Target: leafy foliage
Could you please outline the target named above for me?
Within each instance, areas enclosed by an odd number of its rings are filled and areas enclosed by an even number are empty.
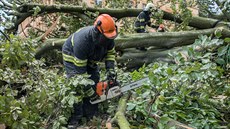
[[[30,62],[31,61],[33,60],[34,54],[35,49],[34,48],[35,44],[29,40],[24,40],[18,37],[11,34],[10,36],[11,42],[10,41],[6,41],[6,42],[1,44],[0,48],[1,48],[0,52],[3,53],[0,55],[3,55],[2,64],[3,65],[7,65],[7,67],[14,68],[18,68],[26,61]]]
[[[17,37],[13,37],[12,44],[8,42],[1,47],[5,50],[1,53],[3,56],[3,61],[1,62],[5,67],[0,68],[0,80],[1,84],[0,91],[0,122],[13,129],[24,128],[29,128],[27,129],[36,128],[60,128],[66,124],[72,110],[72,105],[76,102],[80,102],[85,95],[82,91],[83,86],[88,84],[92,84],[92,81],[89,81],[87,76],[79,76],[73,79],[66,80],[65,76],[63,75],[63,71],[55,68],[49,69],[45,69],[46,67],[42,61],[38,61],[31,57],[33,56],[28,54],[29,51],[34,49],[30,43],[17,39],[13,39]],[[20,64],[22,60],[26,65],[21,66]],[[7,60],[7,65],[5,64]],[[11,52],[10,54],[7,52]]]
[[[159,62],[143,67],[138,70],[131,73],[126,73],[122,70],[118,70],[118,78],[123,84],[131,81],[131,76],[133,81],[148,76],[152,83],[145,84],[142,88],[133,91],[133,95],[127,105],[127,116],[134,128],[141,128],[154,127],[162,129],[169,128],[167,124],[172,119],[182,122],[196,128],[225,128],[230,121],[229,115],[230,103],[229,68],[230,53],[229,38],[223,40],[216,38],[205,36],[201,36],[196,41],[194,45],[190,47],[184,47],[185,51],[180,53],[172,53],[171,56],[174,60],[176,64],[171,64]],[[1,42],[0,56],[2,56],[0,74],[0,122],[5,124],[12,129],[17,128],[55,128],[64,128],[71,113],[73,103],[81,101],[84,96],[82,89],[84,85],[93,83],[84,76],[77,76],[75,79],[65,80],[63,69],[50,68],[46,66],[42,60],[38,61],[33,58],[36,44],[30,40],[26,40],[10,35],[12,42]],[[65,32],[64,37],[75,31],[80,27],[91,24],[76,16],[63,15],[61,21],[67,25]],[[187,5],[183,0],[179,0],[180,6],[180,10],[173,10],[185,21],[181,24],[180,29],[185,29],[191,16],[190,12],[186,9]],[[125,7],[123,1],[118,0],[114,1],[108,1],[107,6],[112,8]],[[129,27],[133,24],[132,19],[124,19],[124,32],[132,32]],[[116,98],[108,103],[108,113],[114,113],[116,108]],[[87,16],[94,17],[99,14],[95,13],[85,12]],[[162,117],[159,120],[152,118],[153,113]],[[34,15],[39,14],[40,8],[34,8],[35,12]],[[129,0],[125,4],[129,6]],[[163,22],[160,19],[159,23]]]
[[[140,78],[146,73],[142,71],[149,71],[148,73],[151,83],[137,90],[134,97],[129,102],[127,108],[132,125],[137,125],[138,127],[147,126],[151,126],[154,121],[156,127],[165,129],[170,118],[189,125],[196,128],[219,128],[223,125],[227,126],[227,123],[223,123],[224,116],[226,115],[224,111],[228,110],[230,108],[229,97],[229,92],[230,90],[227,74],[225,70],[230,69],[225,66],[230,64],[226,59],[230,58],[228,53],[229,49],[229,45],[224,45],[223,40],[217,39],[211,39],[211,37],[204,36],[200,36],[193,46],[185,48],[187,55],[186,57],[181,53],[175,53],[170,55],[175,59],[176,64],[159,63],[155,63],[147,67],[143,67],[139,72],[133,72],[133,78]],[[152,118],[152,114],[157,114],[163,117],[158,122]],[[214,62],[220,58],[224,60],[222,63]],[[225,121],[229,122],[229,118],[226,117]],[[199,45],[202,49],[196,50]]]
[[[184,21],[176,27],[175,26],[175,30],[186,30],[188,26],[188,24],[192,16],[192,14],[190,10],[188,9],[187,2],[184,0],[172,0],[171,9],[172,7],[173,13],[176,17],[182,18],[181,19]],[[179,7],[176,7],[177,4],[176,3],[180,4],[179,5]]]

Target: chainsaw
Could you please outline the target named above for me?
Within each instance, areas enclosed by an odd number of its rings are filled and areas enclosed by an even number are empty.
[[[121,87],[119,84],[115,84],[115,85],[110,83],[109,81],[107,82],[101,82],[97,83],[96,89],[96,93],[99,95],[99,99],[98,99],[94,101],[90,101],[91,104],[94,104],[102,102],[107,100],[121,95],[126,92],[130,90],[135,89],[142,86],[145,83],[149,82],[149,78],[143,78],[143,79],[136,81]]]

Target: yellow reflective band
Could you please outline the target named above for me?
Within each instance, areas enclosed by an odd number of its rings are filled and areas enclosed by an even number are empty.
[[[144,22],[146,20],[144,19],[139,19],[140,22]]]
[[[106,58],[115,58],[115,55],[107,55]]]
[[[110,50],[108,50],[108,53],[115,52],[115,47],[114,47]]]
[[[77,66],[79,67],[83,67],[87,65],[87,60],[81,60],[77,58],[63,53],[63,59],[66,61],[73,63]]]
[[[142,29],[146,28],[144,26],[140,26],[141,30]]]
[[[105,59],[106,60],[116,61],[115,60],[115,55],[107,55]]]
[[[86,95],[89,97],[93,95],[95,91],[94,92],[93,88],[90,88],[90,89],[86,91]]]
[[[71,38],[71,41],[73,47],[74,45],[74,33]]]
[[[78,32],[82,29],[85,27],[78,29],[72,36],[71,41],[73,47],[74,45],[74,34]]]
[[[115,55],[115,53],[116,53],[114,49],[110,50],[109,50],[107,54],[108,55]]]
[[[110,50],[108,50],[105,60],[110,60],[115,61],[115,47],[114,47]]]

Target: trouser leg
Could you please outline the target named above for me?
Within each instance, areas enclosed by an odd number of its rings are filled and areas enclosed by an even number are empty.
[[[71,125],[78,125],[79,123],[79,122],[83,116],[83,103],[75,103],[73,106],[74,110],[71,115],[71,116],[68,121],[68,124]]]
[[[98,111],[98,104],[91,104],[90,102],[90,98],[84,98],[83,101],[83,110],[84,116],[88,118],[92,118]],[[90,76],[91,74],[90,79],[94,81],[96,85],[98,83],[100,78],[99,69],[97,65],[95,64],[96,65],[91,65],[87,67],[87,71]],[[96,87],[92,87],[95,89],[96,89]]]
[[[88,119],[90,119],[97,114],[98,110],[98,104],[92,104],[90,103],[90,99],[88,98],[84,98],[83,101],[83,115]]]

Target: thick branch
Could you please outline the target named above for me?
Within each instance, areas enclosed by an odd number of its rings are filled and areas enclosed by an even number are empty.
[[[47,41],[45,42],[40,46],[42,47],[40,47],[35,51],[37,51],[35,55],[36,60],[37,59],[41,58],[41,56],[47,52],[47,51],[55,49],[61,49],[62,47],[62,46],[66,40],[67,39],[47,39],[49,40],[45,40]]]
[[[175,49],[157,49],[145,51],[142,51],[134,49],[125,49],[124,53],[121,57],[117,57],[116,60],[119,64],[119,68],[120,67],[128,69],[137,68],[143,66],[143,64],[147,64],[146,65],[153,62],[157,60],[164,59],[166,59],[163,61],[170,61],[168,60],[167,59],[168,53],[171,51],[176,51],[177,49],[177,48]]]
[[[175,126],[176,128],[177,129],[195,129],[184,124],[179,122],[172,119],[170,119],[167,124],[167,127],[171,127]],[[158,121],[159,121],[161,117],[156,114],[151,114],[151,118],[152,117]]]
[[[135,17],[143,10],[139,9],[134,9],[130,8],[122,9],[117,9],[99,8],[95,8],[78,6],[62,5],[51,5],[33,4],[25,4],[21,6],[20,6],[18,10],[21,13],[28,13],[26,16],[28,17],[33,15],[34,10],[32,9],[38,6],[41,10],[39,13],[39,14],[50,13],[60,12],[64,13],[68,13],[77,12],[83,14],[85,13],[85,11],[95,12],[99,12],[100,14],[105,13],[109,14],[110,15],[119,19],[121,18],[128,17]],[[218,20],[214,19],[197,17],[193,17],[190,22],[189,25],[190,26],[197,28],[203,29],[212,28],[213,26]],[[166,12],[164,12],[164,14],[163,19],[168,20],[175,21],[179,23],[183,22],[182,21],[180,18],[176,18],[173,14]],[[26,19],[26,17],[22,17],[19,22],[18,20],[16,26],[25,19]],[[219,23],[223,23],[225,22],[221,22]]]
[[[134,48],[142,46],[143,47],[158,46],[156,47],[170,48],[180,46],[182,46],[194,43],[195,39],[197,39],[199,35],[203,34],[204,35],[210,35],[212,34],[218,29],[223,32],[222,33],[222,38],[229,37],[230,37],[230,30],[222,28],[214,28],[212,29],[201,30],[193,31],[171,32],[166,32],[162,33],[160,32],[150,33],[136,34],[132,34],[116,38],[115,41],[116,42],[115,47],[117,51],[121,51],[128,48]],[[46,40],[41,47],[37,49],[36,57],[37,59],[41,57],[46,51],[54,49],[61,49],[61,48],[64,43],[66,39],[50,39]]]
[[[205,35],[209,35],[213,34],[216,30],[215,27],[214,29],[198,30],[194,31],[190,31],[172,32],[166,32],[162,33],[160,32],[140,34],[132,34],[125,37],[120,37],[116,39],[116,48],[117,50],[121,50],[127,48],[132,48],[142,46],[146,47],[155,46],[169,48],[186,45],[194,43],[195,39],[197,39],[199,34],[200,36],[201,34]],[[221,28],[216,28],[222,30],[222,33],[223,37],[221,38],[230,37],[230,30]]]
[[[114,120],[115,118],[120,128],[121,129],[130,129],[129,125],[130,127],[130,125],[126,118],[125,117],[126,106],[127,106],[126,104],[128,99],[130,95],[131,94],[126,94],[126,95],[121,98],[120,98],[118,106],[118,109],[115,115]]]
[[[142,9],[130,9],[132,8],[126,9],[117,9],[101,8],[85,7],[79,6],[61,5],[51,5],[33,4],[26,4],[22,6],[22,8],[26,8],[28,10],[33,10],[34,7],[39,6],[40,10],[41,9],[40,13],[45,13],[43,12],[50,13],[58,12],[67,13],[76,12],[84,14],[86,10],[87,11],[94,12],[104,13],[108,13],[112,16],[117,18],[130,17],[134,17],[138,15],[141,10]]]

